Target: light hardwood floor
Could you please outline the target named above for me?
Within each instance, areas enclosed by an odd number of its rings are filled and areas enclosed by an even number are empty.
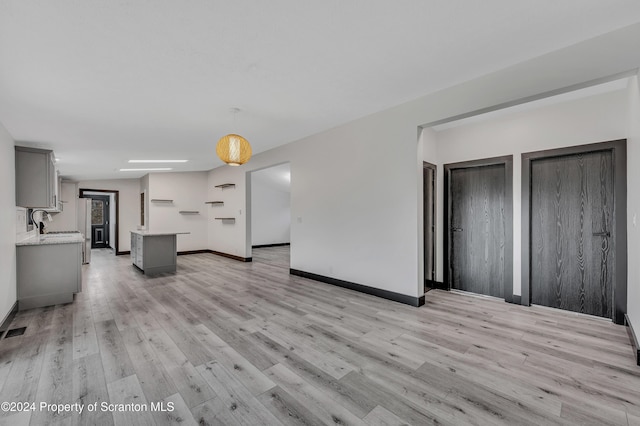
[[[131,425],[154,424],[286,425],[515,424],[640,424],[640,368],[635,365],[625,328],[604,320],[538,307],[523,307],[496,300],[433,290],[428,293],[426,306],[415,308],[287,274],[288,248],[254,249],[254,263],[243,263],[209,254],[179,256],[177,273],[148,278],[132,266],[129,257],[96,252],[90,265],[84,267],[85,288],[72,304],[20,312],[11,327],[27,326],[26,335],[0,340],[0,401],[20,402],[146,404],[157,402],[174,405],[173,412],[102,412],[64,413],[38,411],[0,414],[0,424],[22,425],[65,424]]]

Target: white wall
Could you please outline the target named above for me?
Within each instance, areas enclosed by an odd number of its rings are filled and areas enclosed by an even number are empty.
[[[246,251],[247,238],[246,227],[246,190],[244,174],[247,165],[233,168],[226,166],[208,172],[207,194],[206,201],[224,201],[223,205],[208,204],[206,209],[208,225],[207,245],[209,249],[242,257],[250,257],[250,250]],[[236,187],[226,188],[218,188],[214,186],[232,182]],[[216,220],[217,217],[231,217],[236,218],[235,222]],[[251,240],[247,245],[251,247]]]
[[[417,142],[419,126],[502,106],[588,84],[595,80],[637,68],[640,64],[636,43],[640,36],[639,24],[574,45],[372,115],[257,155],[242,167],[220,167],[210,172],[209,196],[223,196],[210,187],[214,184],[229,182],[237,184],[235,190],[224,190],[225,212],[239,216],[235,225],[212,224],[209,233],[210,249],[243,256],[249,255],[251,242],[247,240],[245,210],[247,172],[287,161],[291,163],[292,184],[291,189],[291,267],[411,296],[421,296],[423,283],[422,260],[421,205],[418,201],[422,190],[420,163],[424,141]],[[480,146],[470,146],[467,158],[492,156]],[[595,140],[607,139],[601,135]]]
[[[640,198],[637,193],[640,186],[640,95],[639,78],[637,74],[629,80],[628,93],[628,124],[627,161],[628,167],[627,172],[628,176],[627,185],[628,196],[627,200],[628,222],[627,226],[628,232],[628,283],[627,304],[628,316],[636,334],[640,332],[640,261],[640,231],[639,227],[640,213]]]
[[[513,226],[514,294],[521,295],[521,153],[593,143],[625,138],[627,133],[627,90],[617,91],[541,107],[533,110],[503,115],[486,121],[456,127],[435,133],[437,144],[437,156],[425,155],[425,161],[437,163],[440,170],[444,164],[513,154]],[[438,258],[439,262],[438,279],[442,280],[443,200],[444,191],[442,175],[439,172],[438,189]]]
[[[148,228],[152,231],[189,232],[187,235],[177,235],[177,251],[203,250],[207,248],[207,231],[208,227],[207,216],[208,207],[205,203],[207,195],[207,172],[188,172],[186,173],[154,173],[148,175],[148,214],[149,224]],[[170,203],[150,201],[154,199],[169,199],[174,201]],[[199,214],[181,214],[180,211],[197,211]]]
[[[14,140],[0,122],[0,197],[1,201],[0,206],[0,325],[4,320],[17,300],[16,285],[16,256],[17,212],[15,202],[15,161]]]
[[[291,221],[290,206],[290,193],[279,189],[270,184],[268,180],[261,178],[261,172],[253,172],[251,179],[251,231],[252,245],[263,245],[285,243],[290,243],[290,225]]]
[[[212,249],[246,257],[250,256],[251,242],[246,241],[246,215],[240,215],[240,211],[246,211],[246,172],[289,161],[291,165],[291,268],[345,280],[413,296],[418,296],[417,239],[415,228],[417,220],[417,203],[416,125],[402,114],[391,113],[388,121],[372,117],[257,155],[246,165],[233,168],[226,166],[215,169],[211,172],[210,186],[227,182],[237,184],[235,189],[213,192],[211,196],[224,197],[226,211],[239,216],[235,225],[219,224],[211,229],[210,242]]]
[[[112,180],[81,181],[77,184],[78,189],[109,190],[115,190],[119,191],[119,201],[118,205],[119,213],[119,245],[118,249],[120,252],[125,251],[130,251],[130,231],[136,229],[139,221],[140,210],[139,205],[139,197],[140,179],[114,179]]]
[[[77,184],[74,182],[63,181],[61,189],[61,197],[63,207],[63,211],[59,213],[51,213],[53,221],[46,224],[47,231],[69,231],[77,229]]]

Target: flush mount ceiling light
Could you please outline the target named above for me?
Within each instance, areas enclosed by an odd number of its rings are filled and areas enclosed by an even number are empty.
[[[242,136],[235,134],[227,134],[218,141],[216,148],[216,152],[220,159],[231,166],[239,166],[249,161],[252,154],[252,150],[248,141]],[[235,122],[235,117],[240,110],[237,108],[232,108],[231,111],[234,115],[234,124]]]
[[[128,163],[184,163],[188,162],[188,160],[128,160]]]

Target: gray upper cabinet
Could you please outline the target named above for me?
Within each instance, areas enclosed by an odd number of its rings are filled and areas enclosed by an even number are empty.
[[[63,206],[61,198],[62,184],[62,179],[59,174],[58,168],[54,164],[54,176],[52,181],[54,186],[53,190],[54,198],[56,203],[54,207],[44,209],[49,212],[57,213],[63,211]]]
[[[58,212],[59,203],[58,190],[58,178],[55,163],[55,157],[53,151],[49,150],[15,146],[15,153],[16,175],[16,205],[21,207],[30,208],[37,208],[52,209]]]

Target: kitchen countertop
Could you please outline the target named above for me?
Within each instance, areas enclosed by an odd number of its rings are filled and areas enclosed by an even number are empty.
[[[84,238],[82,234],[78,232],[79,233],[67,233],[45,234],[38,234],[22,241],[16,243],[16,246],[43,245],[66,244],[84,243]]]
[[[157,232],[146,230],[131,230],[130,232],[134,234],[137,234],[143,236],[156,236],[171,235],[186,234],[190,234],[190,232]]]

